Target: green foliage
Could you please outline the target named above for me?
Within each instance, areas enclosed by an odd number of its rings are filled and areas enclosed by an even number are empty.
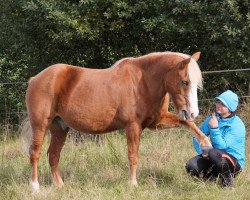
[[[203,52],[200,62],[202,71],[230,69],[235,68],[249,68],[250,61],[249,56],[249,39],[250,23],[249,4],[247,0],[205,1],[195,1],[173,0],[168,1],[158,0],[153,1],[147,0],[136,1],[126,0],[70,0],[64,1],[46,0],[26,0],[22,1],[14,0],[8,0],[0,4],[0,48],[0,74],[1,82],[7,82],[26,81],[49,65],[57,63],[66,63],[94,68],[104,68],[108,67],[118,60],[124,57],[141,55],[155,51],[176,51],[191,54],[197,51]],[[249,72],[238,72],[215,75],[204,75],[205,89],[201,96],[211,98],[216,93],[229,88],[238,91],[246,96],[250,79]],[[3,106],[5,101],[9,104],[8,108],[17,109],[17,104],[23,105],[23,96],[18,95],[25,92],[25,87],[21,86],[18,92],[12,90],[7,86],[0,85],[1,96],[7,93],[12,93],[0,102],[2,111],[6,110]]]

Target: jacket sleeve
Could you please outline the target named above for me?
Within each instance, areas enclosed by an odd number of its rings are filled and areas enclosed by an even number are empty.
[[[219,128],[218,127],[210,129],[210,138],[212,143],[215,148],[221,149],[225,149],[229,147],[237,145],[237,142],[240,138],[240,133],[244,133],[245,131],[245,127],[243,126],[237,125],[234,125],[227,127],[227,129],[222,135]]]
[[[209,134],[209,125],[208,123],[211,117],[208,117],[202,124],[200,127],[200,129],[207,137]],[[193,145],[196,151],[199,155],[203,153],[203,152],[200,147],[200,145],[196,137],[193,137]]]
[[[193,137],[193,145],[198,155],[202,154],[203,152],[200,147],[198,140],[195,138],[197,137]]]

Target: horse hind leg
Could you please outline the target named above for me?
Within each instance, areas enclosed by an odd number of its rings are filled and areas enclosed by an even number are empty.
[[[35,126],[34,125],[32,126],[36,128],[32,128],[30,126],[30,131],[32,131],[32,139],[31,144],[29,148],[30,158],[30,162],[32,166],[32,172],[31,176],[30,185],[32,187],[33,191],[39,191],[38,172],[38,163],[40,156],[41,152],[41,148],[46,131],[46,127],[45,125]],[[33,131],[31,130],[33,129]]]
[[[47,153],[49,157],[49,162],[51,169],[52,178],[54,185],[60,188],[63,187],[64,184],[62,179],[60,175],[59,168],[58,166],[60,157],[60,153],[64,145],[69,128],[64,124],[60,118],[56,117],[53,121],[49,128],[49,129],[51,132],[51,140],[49,148]]]

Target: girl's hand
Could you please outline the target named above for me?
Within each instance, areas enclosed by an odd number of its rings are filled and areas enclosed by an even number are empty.
[[[209,126],[212,128],[218,127],[218,121],[214,113],[213,112],[212,117],[209,122]]]

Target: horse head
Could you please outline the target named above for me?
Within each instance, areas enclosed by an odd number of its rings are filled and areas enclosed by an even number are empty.
[[[169,92],[174,103],[177,109],[179,114],[179,118],[182,120],[188,120],[192,121],[198,116],[199,112],[198,106],[197,89],[202,87],[202,79],[201,72],[197,63],[200,56],[200,52],[198,52],[189,57],[187,55],[181,54],[182,60],[176,63],[178,64],[170,70],[166,77],[165,85],[167,92]]]

